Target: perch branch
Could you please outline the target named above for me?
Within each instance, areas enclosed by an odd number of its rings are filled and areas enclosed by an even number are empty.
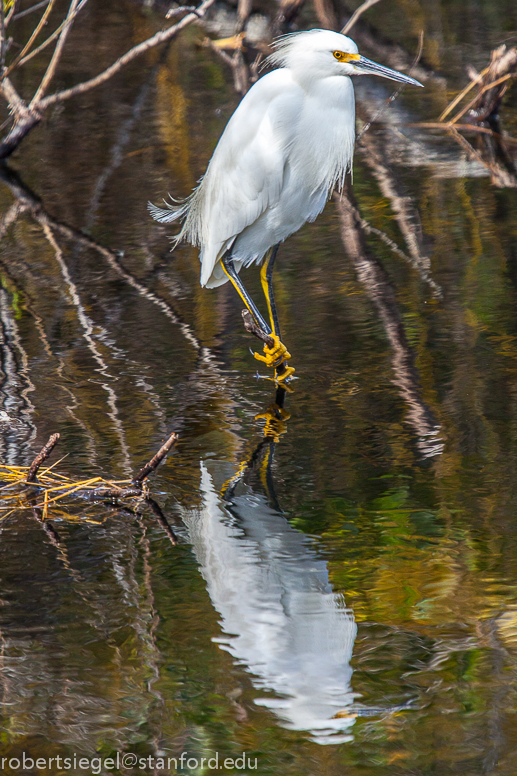
[[[242,312],[242,316],[245,328],[247,332],[252,334],[264,343],[269,348],[273,347],[274,343],[273,339],[269,335],[264,332],[262,328],[257,325],[250,312],[245,308]]]
[[[272,348],[274,345],[274,340],[260,327],[255,322],[250,312],[245,308],[242,312],[242,316],[245,328],[247,332],[252,334],[264,343],[268,348]],[[286,368],[286,363],[282,362],[276,369],[277,374],[278,376],[282,375]]]

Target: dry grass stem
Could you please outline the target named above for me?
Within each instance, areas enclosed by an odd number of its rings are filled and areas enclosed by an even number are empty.
[[[59,439],[59,434],[53,434],[29,467],[0,464],[0,522],[16,511],[32,511],[42,509],[41,519],[45,521],[58,516],[55,510],[56,503],[67,499],[71,499],[59,513],[60,519],[74,518],[71,512],[72,505],[78,500],[92,504],[111,500],[114,506],[125,504],[130,507],[136,502],[144,502],[155,516],[160,513],[160,524],[167,526],[167,532],[172,541],[171,531],[160,509],[150,497],[145,481],[149,475],[157,469],[177,440],[177,435],[172,433],[151,460],[143,467],[133,479],[111,480],[98,476],[82,480],[77,480],[53,470],[63,459],[40,471],[41,464],[48,458]],[[44,497],[35,503],[35,489]]]

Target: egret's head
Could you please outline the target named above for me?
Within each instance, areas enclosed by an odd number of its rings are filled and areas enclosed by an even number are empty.
[[[373,74],[404,83],[422,86],[418,81],[397,71],[377,64],[358,53],[357,45],[349,38],[337,32],[317,29],[283,36],[274,42],[275,51],[269,59],[271,63],[317,78],[335,75],[344,75],[349,76],[365,74]]]

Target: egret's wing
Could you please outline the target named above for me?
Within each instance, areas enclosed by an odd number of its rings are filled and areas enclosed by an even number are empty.
[[[300,112],[302,97],[301,90],[284,71],[275,71],[259,81],[244,98],[228,124],[215,150],[206,174],[191,201],[183,236],[200,244],[202,268],[201,283],[205,285],[222,253],[230,247],[237,236],[248,226],[254,223],[267,209],[275,206],[280,198],[290,147]]]

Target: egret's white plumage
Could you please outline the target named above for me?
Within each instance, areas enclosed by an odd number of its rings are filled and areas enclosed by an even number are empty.
[[[334,186],[342,184],[352,162],[354,144],[355,106],[351,75],[372,72],[397,80],[415,82],[411,79],[360,57],[355,42],[341,34],[326,30],[313,30],[285,36],[277,41],[270,62],[280,67],[261,78],[244,97],[224,130],[204,176],[196,190],[184,203],[165,209],[149,206],[153,217],[165,223],[183,219],[183,226],[175,241],[185,240],[200,247],[201,285],[213,288],[229,280],[219,261],[229,249],[237,271],[253,262],[260,262],[269,248],[281,242],[321,212]],[[336,59],[336,52],[345,54],[345,62]]]

